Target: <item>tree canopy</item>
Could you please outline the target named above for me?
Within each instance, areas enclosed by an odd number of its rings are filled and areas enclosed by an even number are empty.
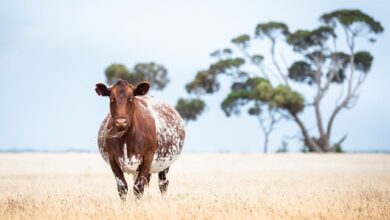
[[[113,64],[108,67],[105,71],[107,82],[110,85],[114,83],[119,79],[126,80],[134,85],[135,85],[143,81],[147,81],[151,83],[151,88],[157,90],[163,90],[169,82],[168,72],[166,68],[162,65],[152,62],[149,63],[138,63],[131,69],[126,68],[123,64]]]
[[[298,29],[292,32],[286,24],[278,21],[271,21],[259,24],[255,27],[254,36],[242,34],[232,39],[231,43],[236,46],[240,54],[229,48],[214,51],[211,55],[217,60],[207,68],[197,72],[193,80],[186,85],[186,91],[197,99],[187,101],[181,98],[178,103],[182,115],[188,120],[195,120],[203,111],[205,103],[201,101],[201,96],[218,92],[221,86],[220,75],[230,77],[231,83],[230,90],[221,103],[221,108],[226,116],[238,115],[245,109],[249,115],[254,116],[259,120],[265,139],[264,146],[266,153],[268,138],[277,123],[282,119],[295,122],[299,129],[304,144],[309,151],[322,152],[341,151],[341,142],[347,138],[344,134],[338,142],[332,142],[331,133],[335,118],[342,109],[349,109],[355,105],[358,97],[359,90],[372,66],[374,57],[369,51],[363,50],[356,51],[356,37],[370,37],[369,42],[376,42],[371,36],[382,33],[384,29],[379,21],[359,10],[342,9],[323,14],[320,18],[320,24],[315,29]],[[340,91],[339,97],[332,97],[336,103],[329,119],[325,121],[322,114],[321,102],[330,90]],[[279,53],[283,55],[287,51],[278,51],[278,44],[285,44],[292,49],[290,53],[295,53],[297,58],[293,58],[288,66],[284,56],[278,57]],[[300,84],[290,82],[304,83],[312,87],[311,94],[301,95],[295,88]],[[252,42],[256,40],[262,43],[266,42],[270,44],[269,51],[263,50],[254,50]],[[302,121],[300,114],[311,109],[315,110],[313,121]],[[305,127],[307,123],[316,124],[318,134],[312,135],[310,130]],[[247,66],[254,66],[257,71],[252,68],[248,70]],[[193,107],[193,102],[198,104],[198,108]],[[348,48],[342,51],[338,48]],[[342,33],[345,37],[338,37]],[[281,64],[282,59],[285,69]],[[340,44],[347,47],[339,47]],[[340,87],[334,85],[345,85]]]
[[[204,111],[205,105],[204,101],[200,99],[186,99],[180,98],[177,103],[175,107],[176,109],[180,114],[186,121],[194,120],[194,122],[203,111]]]

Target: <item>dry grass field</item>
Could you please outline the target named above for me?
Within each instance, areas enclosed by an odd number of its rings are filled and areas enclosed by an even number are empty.
[[[185,154],[173,165],[169,174],[170,184],[167,195],[163,198],[158,191],[157,176],[152,176],[152,181],[142,200],[136,200],[131,193],[123,203],[117,195],[115,180],[108,166],[97,153],[35,154],[21,153],[23,154],[0,154],[0,219],[390,219],[390,155],[378,154],[345,154],[341,155],[293,154],[275,154],[271,155],[251,154]],[[128,176],[127,180],[131,181],[132,177]]]

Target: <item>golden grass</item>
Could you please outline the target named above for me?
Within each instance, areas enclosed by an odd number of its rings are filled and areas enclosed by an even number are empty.
[[[272,155],[250,154],[185,154],[173,165],[169,174],[170,184],[167,195],[163,198],[159,193],[156,174],[152,176],[150,187],[146,189],[143,198],[139,201],[130,193],[126,202],[122,202],[117,194],[115,181],[109,167],[98,154],[86,154],[69,153],[65,154],[0,154],[0,219],[390,219],[390,155],[379,154],[375,155],[363,154],[344,155],[288,154]],[[131,177],[127,176],[128,181],[132,186]]]

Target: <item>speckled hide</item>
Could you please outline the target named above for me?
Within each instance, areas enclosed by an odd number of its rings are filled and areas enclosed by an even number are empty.
[[[98,135],[98,144],[100,153],[105,161],[109,164],[109,157],[113,155],[119,166],[122,171],[136,176],[141,164],[144,162],[145,155],[152,150],[153,156],[150,167],[149,173],[156,173],[161,172],[168,168],[178,157],[182,151],[185,135],[183,122],[177,111],[172,107],[166,103],[146,95],[144,96],[138,96],[134,97],[134,102],[137,110],[132,117],[138,117],[141,113],[143,118],[138,124],[137,121],[130,125],[130,129],[124,135],[122,142],[113,140],[117,137],[112,135],[113,131],[111,114],[107,115],[101,124]],[[157,146],[144,146],[146,143],[155,143]],[[149,120],[153,122],[151,126],[147,126]],[[118,146],[121,149],[111,149]],[[145,140],[151,138],[156,140]]]
[[[128,186],[124,173],[132,174],[134,179],[133,192],[136,197],[140,198],[144,191],[145,186],[149,184],[152,173],[158,173],[158,186],[162,194],[166,193],[168,188],[169,182],[167,174],[171,165],[178,157],[182,151],[185,135],[183,122],[177,111],[172,107],[166,103],[149,96],[147,94],[151,86],[149,82],[139,82],[136,87],[125,80],[119,80],[109,88],[105,85],[101,83],[96,84],[95,90],[97,95],[109,98],[109,105],[110,113],[106,116],[101,125],[98,134],[98,142],[99,150],[103,158],[110,166],[115,178],[119,195],[121,199],[125,199],[128,191]]]

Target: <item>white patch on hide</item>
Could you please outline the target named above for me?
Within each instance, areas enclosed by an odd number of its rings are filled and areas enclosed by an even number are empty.
[[[150,173],[157,173],[162,171],[169,167],[179,156],[180,152],[179,154],[172,155],[165,157],[159,157],[155,154],[153,158],[152,164],[151,166]]]
[[[139,166],[142,162],[142,159],[136,156],[137,155],[132,155],[131,158],[128,158],[127,150],[127,146],[126,142],[123,146],[123,154],[121,158],[119,158],[121,170],[124,172],[131,174],[132,174],[136,173]]]

